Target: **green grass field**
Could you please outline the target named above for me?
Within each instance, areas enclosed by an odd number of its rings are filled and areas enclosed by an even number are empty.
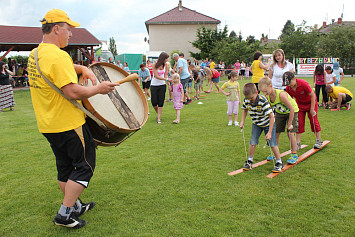
[[[195,101],[182,109],[181,124],[172,124],[176,114],[172,103],[165,103],[161,125],[156,124],[155,113],[150,106],[151,114],[143,129],[117,147],[100,147],[97,151],[97,167],[89,187],[82,195],[83,201],[96,201],[97,207],[83,216],[89,225],[77,231],[54,226],[52,221],[62,201],[62,195],[57,184],[55,160],[47,140],[38,132],[29,91],[15,91],[16,111],[0,113],[0,236],[68,236],[74,234],[80,236],[355,236],[355,178],[354,143],[355,107],[348,111],[333,112],[321,108],[318,115],[322,128],[322,139],[332,141],[328,146],[298,165],[272,179],[265,177],[272,171],[272,163],[231,177],[227,173],[242,167],[245,157],[243,138],[239,128],[227,124],[225,95],[213,93],[201,98],[201,105]],[[313,146],[315,139],[308,122],[301,142],[310,146],[300,151],[299,156]],[[255,162],[265,159],[271,152],[268,148],[263,149],[264,141],[262,137],[254,155]],[[347,77],[342,85],[355,93],[355,78]],[[290,149],[286,134],[281,134],[280,152]],[[251,121],[249,115],[244,130],[247,144],[250,138]],[[248,81],[239,81],[242,87]]]

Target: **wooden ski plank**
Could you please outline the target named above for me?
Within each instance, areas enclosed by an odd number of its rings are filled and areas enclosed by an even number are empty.
[[[264,160],[263,160],[257,163],[253,164],[252,168],[255,168],[259,166],[263,165],[271,161],[268,160],[266,159]],[[236,170],[229,173],[227,174],[231,176],[247,171],[242,168],[237,170]],[[291,154],[291,150],[287,150],[289,151],[286,151],[280,154],[281,158],[287,155]],[[301,149],[305,148],[306,147],[308,146],[306,145],[301,145]]]
[[[309,157],[317,152],[322,149],[330,143],[330,141],[323,141],[322,147],[319,149],[317,149],[313,148],[308,151],[300,156],[299,155],[298,161],[294,164],[286,164],[283,169],[282,172],[278,173],[271,173],[268,175],[267,176],[268,178],[272,178],[282,173],[298,164]]]

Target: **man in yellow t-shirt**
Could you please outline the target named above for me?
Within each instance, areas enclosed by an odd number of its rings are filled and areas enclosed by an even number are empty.
[[[215,62],[213,61],[211,61],[210,66],[211,69],[214,69],[215,67]]]
[[[347,89],[343,87],[339,86],[335,86],[333,87],[329,85],[326,86],[326,91],[330,97],[334,99],[335,101],[333,105],[333,109],[330,111],[339,111],[341,107],[346,107],[347,110],[350,110],[351,106],[350,100],[351,101],[353,97],[353,94]]]
[[[58,212],[53,221],[56,225],[73,228],[79,228],[86,225],[86,221],[78,217],[94,207],[96,203],[92,202],[87,204],[83,203],[79,200],[79,196],[87,186],[94,172],[96,156],[95,151],[95,144],[88,128],[85,122],[85,116],[83,112],[68,101],[55,91],[46,83],[37,70],[34,55],[34,51],[32,51],[29,58],[28,64],[29,80],[31,88],[31,96],[39,130],[48,140],[55,155],[58,174],[58,182],[64,197],[62,204]],[[97,85],[96,77],[88,68],[74,64],[68,53],[60,49],[66,47],[69,39],[72,35],[71,28],[80,26],[80,24],[71,20],[64,11],[57,9],[51,9],[45,16],[42,21],[43,42],[38,47],[38,63],[43,75],[58,87],[70,99],[80,100],[85,99],[97,94],[106,94],[113,90],[117,84],[109,82],[104,82]],[[78,85],[77,74],[82,74],[85,81],[91,80],[94,86],[90,87],[85,87]]]

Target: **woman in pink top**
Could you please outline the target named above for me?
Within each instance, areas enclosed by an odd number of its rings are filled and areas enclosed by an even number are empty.
[[[153,63],[153,77],[151,81],[151,102],[154,109],[157,113],[157,123],[160,124],[161,122],[161,117],[163,105],[164,105],[166,89],[166,81],[169,81],[168,76],[168,67],[166,66],[169,56],[167,53],[163,52],[159,55],[157,62]]]

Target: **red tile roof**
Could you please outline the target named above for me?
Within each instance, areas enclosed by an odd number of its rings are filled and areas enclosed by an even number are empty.
[[[5,51],[12,46],[16,46],[12,51],[30,51],[39,44],[42,40],[42,34],[41,27],[30,27],[12,26],[8,26],[0,25],[0,51]],[[100,45],[100,41],[88,31],[84,28],[73,28],[72,31],[73,35],[69,41],[69,46],[73,45],[84,46],[96,46]]]
[[[209,24],[218,24],[222,22],[216,19],[197,12],[195,11],[182,6],[182,10],[180,12],[179,7],[176,7],[170,10],[145,22],[146,25],[153,24],[161,24],[165,23],[172,24],[202,24],[200,23]]]

